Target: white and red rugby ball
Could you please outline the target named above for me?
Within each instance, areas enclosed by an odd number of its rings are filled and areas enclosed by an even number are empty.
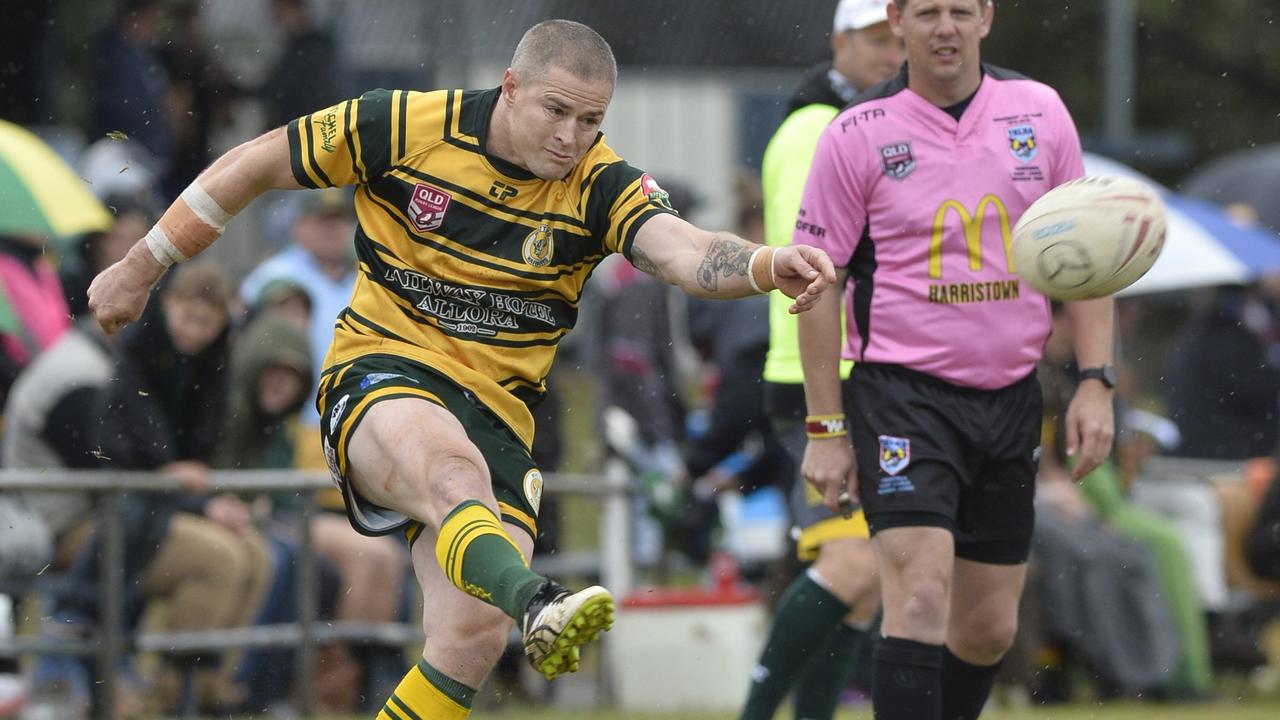
[[[1114,175],[1098,175],[1085,177],[1064,183],[1047,192],[1030,206],[1017,222],[1012,239],[1014,264],[1017,272],[1032,287],[1052,299],[1068,301],[1096,298],[1111,295],[1133,283],[1149,270],[1163,248],[1166,230],[1164,205],[1154,189],[1140,180]]]

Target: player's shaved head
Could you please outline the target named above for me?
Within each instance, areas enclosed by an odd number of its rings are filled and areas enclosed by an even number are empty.
[[[905,8],[908,3],[908,0],[893,0],[894,4],[901,10]],[[980,6],[984,6],[992,4],[993,0],[976,0]]]
[[[566,20],[547,20],[533,26],[524,35],[516,48],[510,65],[525,82],[541,79],[551,67],[561,68],[584,81],[606,81],[611,88],[616,84],[617,72],[616,62],[610,46],[598,33],[583,24]]]

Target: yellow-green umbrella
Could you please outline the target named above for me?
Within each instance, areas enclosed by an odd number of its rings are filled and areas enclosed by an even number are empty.
[[[64,238],[84,232],[107,229],[112,220],[111,215],[90,191],[85,182],[45,143],[34,134],[15,124],[0,119],[0,234],[38,234]]]

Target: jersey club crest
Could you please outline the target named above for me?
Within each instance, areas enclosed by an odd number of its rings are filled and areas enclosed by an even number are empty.
[[[524,261],[534,267],[544,267],[550,263],[554,248],[553,243],[553,231],[547,224],[543,223],[535,230],[529,233],[524,240],[522,249]]]

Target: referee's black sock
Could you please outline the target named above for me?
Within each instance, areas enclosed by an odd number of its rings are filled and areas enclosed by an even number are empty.
[[[941,674],[943,646],[894,637],[880,637],[873,654],[875,665],[873,687],[873,706],[875,720],[938,720],[941,716]]]
[[[976,720],[981,713],[992,690],[1001,663],[988,666],[972,665],[955,656],[948,648],[944,648],[942,670],[942,720]]]

